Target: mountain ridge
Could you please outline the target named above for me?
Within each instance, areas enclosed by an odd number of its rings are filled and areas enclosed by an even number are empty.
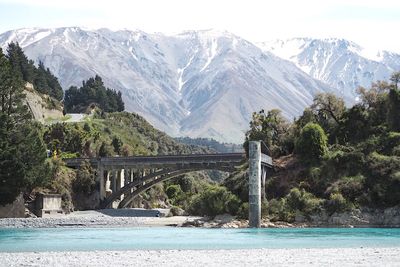
[[[40,28],[9,31],[0,35],[0,46],[5,47],[8,41],[18,41],[28,56],[36,61],[41,60],[58,77],[64,89],[72,85],[79,86],[82,81],[97,74],[101,76],[107,86],[121,91],[128,111],[138,112],[158,128],[173,136],[208,137],[225,142],[242,143],[252,112],[262,109],[280,108],[288,118],[300,115],[301,111],[312,102],[314,95],[319,92],[335,92],[350,102],[354,99],[354,94],[344,89],[338,91],[335,87],[312,77],[297,66],[296,62],[281,58],[232,33],[214,30],[188,31],[173,35],[166,35],[159,33],[149,34],[139,30],[132,31],[128,30],[112,31],[108,29],[88,30],[78,27],[62,27],[64,28],[44,29]]]
[[[308,38],[291,38],[286,40],[277,40],[258,44],[264,51],[268,51],[290,61],[314,78],[322,81],[337,89],[352,98],[356,98],[356,89],[360,86],[365,87],[369,87],[372,82],[379,80],[385,80],[389,79],[391,74],[400,69],[400,55],[394,52],[383,50],[376,50],[365,48],[354,42],[340,38],[326,38],[322,39]]]

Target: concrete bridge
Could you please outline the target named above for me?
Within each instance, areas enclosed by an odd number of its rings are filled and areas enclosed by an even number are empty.
[[[219,154],[202,154],[180,155],[150,156],[120,157],[84,158],[64,159],[65,162],[68,167],[77,168],[85,161],[89,161],[91,165],[97,169],[97,177],[99,185],[101,208],[107,208],[114,207],[123,208],[128,207],[136,196],[150,188],[156,184],[186,173],[203,170],[216,170],[228,172],[232,172],[247,159],[245,153],[221,153]],[[250,210],[254,210],[250,215],[256,213],[257,218],[254,228],[260,225],[261,203],[261,193],[266,191],[261,189],[264,188],[267,171],[273,167],[271,157],[261,153],[261,147],[259,142],[250,142],[250,157],[249,161],[250,165],[249,202]]]

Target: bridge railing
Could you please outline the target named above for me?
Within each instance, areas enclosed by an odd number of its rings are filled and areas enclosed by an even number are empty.
[[[81,163],[85,160],[89,160],[92,165],[95,165],[99,163],[106,165],[120,166],[133,165],[143,165],[166,164],[173,164],[196,163],[203,163],[207,162],[212,163],[217,163],[226,162],[228,163],[233,162],[237,163],[245,160],[245,153],[220,153],[218,154],[201,154],[179,155],[144,156],[122,157],[85,158],[64,159],[67,166],[74,167],[79,167]]]

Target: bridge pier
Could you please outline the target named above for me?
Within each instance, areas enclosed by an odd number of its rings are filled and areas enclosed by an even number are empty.
[[[249,144],[249,226],[253,228],[259,228],[261,225],[261,184],[262,176],[261,169],[261,143],[258,141],[250,141]]]
[[[97,173],[99,184],[100,190],[99,188],[100,197],[100,201],[104,200],[106,197],[105,179],[104,178],[104,167],[100,162],[98,165],[98,173]]]
[[[122,169],[120,172],[119,182],[118,186],[118,190],[119,190],[123,187],[125,186],[125,169]],[[124,196],[124,194],[122,194],[120,198],[120,200],[123,200]]]
[[[262,173],[261,178],[262,176],[261,183],[261,195],[262,203],[266,202],[266,194],[265,189],[266,185],[267,169],[265,166],[262,166]]]
[[[112,191],[111,192],[111,187],[110,172],[108,169],[106,172],[106,179],[105,188],[107,198],[109,193],[110,195]]]

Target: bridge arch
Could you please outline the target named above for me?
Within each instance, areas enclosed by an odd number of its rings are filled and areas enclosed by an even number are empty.
[[[101,208],[110,208],[113,202],[121,198],[121,196],[124,196],[120,203],[119,202],[118,208],[126,208],[133,200],[136,196],[157,184],[184,174],[196,171],[209,170],[215,170],[227,172],[231,172],[235,170],[234,166],[230,166],[214,164],[209,164],[205,165],[201,164],[193,165],[186,166],[182,166],[178,168],[168,168],[156,171],[149,174],[141,178],[135,180],[125,185],[115,192],[114,192],[104,200],[101,204]]]

